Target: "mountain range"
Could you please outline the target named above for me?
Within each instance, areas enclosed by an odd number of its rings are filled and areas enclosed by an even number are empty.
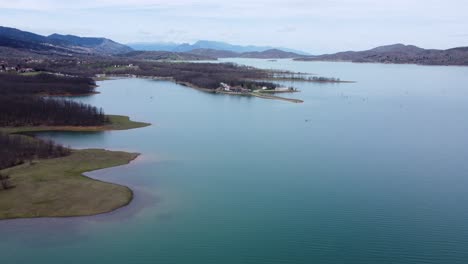
[[[307,53],[302,51],[286,48],[280,48],[268,46],[256,46],[250,45],[246,46],[229,44],[230,43],[216,41],[200,40],[193,44],[183,43],[182,44],[162,42],[160,43],[134,43],[126,44],[130,47],[136,50],[157,51],[185,52],[191,52],[195,50],[214,50],[229,51],[237,53],[256,52],[261,52],[269,50],[280,50],[286,52],[295,53],[301,55],[310,55]]]
[[[48,36],[44,36],[12,28],[0,26],[0,58],[20,58],[36,56],[91,56],[95,57],[106,56],[118,56],[132,59],[155,60],[211,60],[219,58],[239,57],[244,58],[279,59],[288,58],[303,61],[338,61],[417,64],[428,65],[468,65],[468,47],[461,47],[443,50],[433,49],[425,49],[411,45],[398,44],[383,46],[363,51],[349,51],[315,56],[305,55],[299,51],[294,52],[288,49],[277,49],[268,47],[232,45],[224,42],[208,41],[199,41],[194,44],[176,44],[172,43],[158,44],[131,44],[132,47],[101,37],[82,37],[70,35],[53,34]]]
[[[413,45],[393,44],[394,45],[381,46],[373,49],[362,51],[350,51],[314,56],[308,56],[294,59],[296,60],[307,61],[340,61],[363,62],[390,63],[403,64],[440,65],[468,65],[468,47],[461,47],[444,50],[432,49],[424,49]]]
[[[270,49],[262,51],[258,51],[244,52],[241,53],[232,51],[225,50],[209,49],[195,49],[188,52],[188,53],[197,55],[202,56],[216,58],[248,58],[271,59],[275,59],[298,58],[303,56],[296,53],[289,52],[277,49]]]
[[[220,58],[234,57],[257,58],[295,58],[303,56],[301,54],[292,52],[287,49],[274,49],[270,47],[248,46],[232,45],[224,42],[208,41],[199,41],[194,44],[180,44],[168,43],[159,45],[155,44],[134,45],[131,47],[121,44],[109,39],[100,37],[82,37],[71,35],[54,34],[46,36],[7,27],[0,27],[0,54],[14,54],[20,57],[26,54],[31,55],[41,55],[76,56],[83,55],[106,56],[117,55],[125,57],[137,59],[160,60],[210,60]]]

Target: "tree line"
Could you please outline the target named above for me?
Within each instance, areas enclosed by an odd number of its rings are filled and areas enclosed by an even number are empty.
[[[90,105],[69,100],[45,98],[34,96],[24,96],[12,95],[10,96],[0,96],[0,126],[90,126],[103,125],[109,121],[102,108],[98,108]]]
[[[0,132],[0,170],[6,168],[22,164],[28,161],[31,161],[35,159],[40,159],[60,157],[71,154],[71,150],[59,144],[56,144],[51,141],[36,140],[25,136],[17,135],[8,135]]]
[[[40,73],[42,74],[32,75],[32,76],[16,74],[0,74],[0,95],[19,94],[31,94],[54,95],[76,95],[93,93],[95,90],[95,83],[93,79],[84,77],[59,76],[59,75]]]
[[[87,93],[94,91],[95,83],[91,78],[60,76],[45,74],[41,74],[34,76],[26,76],[14,74],[0,74],[0,126],[90,126],[103,125],[109,121],[102,110],[87,104],[61,99],[44,97],[40,95],[78,94]],[[36,159],[54,158],[69,155],[71,150],[51,141],[44,141],[23,136],[0,134],[0,170],[6,168],[18,165]],[[0,175],[0,189],[7,189],[12,186],[8,175]]]
[[[265,86],[271,89],[278,87],[277,83],[265,82],[261,84],[253,80],[268,79],[272,78],[272,72],[247,66],[238,65],[233,63],[202,63],[180,62],[163,62],[121,59],[110,58],[106,60],[101,58],[95,61],[89,60],[85,62],[79,62],[71,60],[47,61],[35,66],[38,69],[54,72],[60,72],[72,75],[83,76],[93,76],[97,74],[107,74],[164,77],[171,78],[178,82],[189,83],[200,88],[213,89],[219,88],[221,82],[234,86],[249,87],[253,89]]]
[[[70,94],[76,95],[89,93],[94,91],[95,87],[95,82],[91,78],[60,76],[49,74],[41,74],[34,76],[27,76],[15,74],[0,74],[0,126],[78,126],[95,126],[102,125],[108,122],[103,110],[89,105],[68,100],[53,98],[49,98],[38,96],[45,94],[49,95]]]

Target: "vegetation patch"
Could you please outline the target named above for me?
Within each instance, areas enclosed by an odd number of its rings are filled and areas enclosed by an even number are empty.
[[[28,133],[50,131],[58,131],[93,132],[97,132],[113,130],[126,130],[145,127],[151,125],[150,123],[138,122],[130,120],[129,116],[113,115],[107,115],[106,118],[110,121],[104,125],[94,126],[31,126],[9,127],[0,127],[0,132],[9,133]]]
[[[70,95],[89,94],[95,92],[95,83],[92,78],[68,76],[66,75],[41,73],[37,74],[32,72],[27,75],[23,74],[18,74],[4,73],[0,74],[0,95],[21,94],[37,94],[60,95],[66,94]]]
[[[11,135],[0,133],[0,169],[11,167],[22,164],[28,161],[33,162],[31,160],[52,158],[66,156],[70,154],[70,149],[66,148],[59,144],[56,144],[51,141],[36,140],[27,136],[17,135]]]
[[[15,188],[0,189],[0,219],[43,217],[63,217],[92,215],[109,212],[126,205],[132,200],[132,192],[129,188],[115,184],[95,180],[82,175],[85,172],[127,164],[139,155],[136,153],[132,153],[91,149],[85,150],[73,150],[71,155],[59,158],[35,161],[0,171],[2,178],[9,177],[8,184]]]

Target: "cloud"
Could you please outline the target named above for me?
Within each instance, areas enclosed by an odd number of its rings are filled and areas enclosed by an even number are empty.
[[[464,38],[468,37],[468,33],[464,34],[455,34],[449,35],[449,37],[458,38]]]
[[[0,0],[0,11],[2,15],[2,24],[44,34],[49,34],[54,32],[105,36],[123,42],[146,41],[163,41],[192,42],[199,39],[209,39],[248,44],[276,46],[284,46],[321,52],[331,52],[346,49],[365,49],[382,44],[402,42],[428,47],[445,47],[465,45],[462,41],[465,36],[455,36],[465,32],[468,25],[465,12],[468,8],[468,2],[464,0],[328,0],[244,0],[230,1],[208,0],[81,0],[77,1],[51,0]],[[449,36],[444,39],[439,36]]]
[[[298,29],[294,26],[283,26],[285,27],[281,27],[276,30],[279,33],[289,33],[294,32]]]

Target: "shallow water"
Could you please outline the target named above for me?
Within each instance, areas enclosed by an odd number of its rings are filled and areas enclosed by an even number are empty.
[[[130,165],[92,172],[90,176],[127,185],[135,190],[135,200],[131,205],[110,214],[79,218],[0,221],[0,252],[5,263],[257,263],[465,263],[468,258],[468,137],[468,68],[317,62],[272,61],[245,59],[228,59],[235,62],[269,69],[274,68],[313,73],[358,82],[341,84],[293,83],[301,92],[289,96],[305,100],[303,104],[253,98],[209,94],[164,81],[127,79],[99,82],[101,94],[77,99],[104,108],[107,113],[129,115],[135,120],[154,123],[151,127],[133,130],[96,133],[44,133],[40,135],[77,148],[95,147],[139,152],[143,155]]]

